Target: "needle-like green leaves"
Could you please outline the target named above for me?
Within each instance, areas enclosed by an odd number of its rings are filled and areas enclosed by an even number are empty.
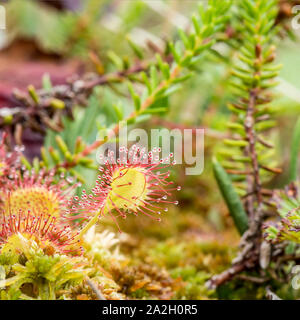
[[[295,126],[294,132],[293,134],[291,151],[290,166],[290,175],[289,173],[290,182],[295,181],[296,181],[297,177],[299,174],[299,170],[298,165],[300,149],[300,118],[299,118]]]

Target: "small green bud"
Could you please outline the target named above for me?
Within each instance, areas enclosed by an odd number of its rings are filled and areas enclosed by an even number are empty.
[[[56,109],[63,109],[65,108],[65,104],[64,101],[63,101],[59,99],[52,99],[50,103],[50,106]]]

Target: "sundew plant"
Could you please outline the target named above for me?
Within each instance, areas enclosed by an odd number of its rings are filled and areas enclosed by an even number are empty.
[[[94,0],[66,1],[10,0],[5,3],[5,26],[1,29],[0,75],[0,300],[57,300],[212,299],[300,299],[295,273],[300,257],[300,190],[299,161],[300,139],[299,33],[297,12],[299,1],[277,0],[218,0],[196,1],[158,0],[148,1]]]

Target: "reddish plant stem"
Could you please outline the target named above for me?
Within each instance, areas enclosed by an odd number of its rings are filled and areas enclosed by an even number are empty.
[[[246,138],[249,144],[248,149],[248,155],[251,159],[251,163],[253,171],[253,183],[252,187],[255,194],[257,200],[258,206],[262,203],[263,199],[261,191],[261,183],[259,173],[259,165],[257,157],[256,149],[255,145],[256,141],[256,133],[254,128],[255,120],[254,115],[257,96],[255,88],[250,91],[250,97],[249,101],[244,125],[246,133]]]
[[[63,167],[64,169],[71,168],[77,165],[80,158],[87,156],[95,150],[113,137],[119,132],[120,128],[120,123],[117,123],[113,129],[109,133],[107,138],[103,140],[97,140],[92,144],[88,146],[80,153],[76,155],[72,161],[65,161],[61,164],[56,165],[56,169]],[[168,83],[174,79],[179,75],[181,70],[181,66],[177,65],[173,70],[169,80],[163,80],[154,91],[141,105],[140,110],[136,111],[136,110],[131,113],[124,121],[125,123],[132,119],[134,119],[140,114],[145,111],[149,107],[150,107],[155,100],[156,93],[160,91],[163,87],[168,85]]]
[[[237,264],[239,265],[234,265],[230,268],[221,273],[216,276],[214,276],[208,281],[207,286],[210,288],[214,289],[218,287],[224,283],[230,280],[237,274],[238,274],[246,269],[246,268],[245,264]]]

